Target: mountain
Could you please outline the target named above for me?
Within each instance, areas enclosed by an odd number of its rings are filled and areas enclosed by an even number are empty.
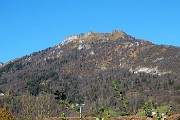
[[[180,112],[180,48],[178,47],[162,45],[157,45],[145,40],[138,39],[131,36],[122,31],[115,30],[110,33],[101,33],[89,32],[85,34],[76,35],[72,35],[66,38],[62,43],[44,50],[36,52],[18,59],[9,62],[0,67],[0,88],[4,91],[10,91],[15,96],[20,96],[27,93],[27,89],[32,95],[37,96],[43,92],[52,93],[57,90],[65,91],[69,99],[75,103],[80,102],[86,103],[86,109],[97,109],[98,107],[105,106],[117,107],[118,100],[113,97],[114,93],[111,86],[112,81],[118,81],[119,85],[119,88],[125,91],[127,99],[129,100],[129,105],[128,109],[134,114],[142,106],[145,101],[150,101],[154,104],[159,105],[173,103],[175,112]]]

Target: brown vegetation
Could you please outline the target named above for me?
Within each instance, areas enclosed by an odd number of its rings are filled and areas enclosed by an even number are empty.
[[[11,113],[6,110],[7,109],[3,107],[3,109],[1,106],[0,111],[0,120],[16,120],[16,119]]]

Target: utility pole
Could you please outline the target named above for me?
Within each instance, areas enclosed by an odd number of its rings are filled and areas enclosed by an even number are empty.
[[[86,104],[76,104],[76,106],[80,108],[80,112],[79,110],[80,116],[80,120],[82,120],[82,107],[86,106],[84,105]]]

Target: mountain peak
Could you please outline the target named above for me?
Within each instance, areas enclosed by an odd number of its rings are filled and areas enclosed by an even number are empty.
[[[127,36],[128,35],[124,32],[120,30],[113,30],[111,34],[123,37]]]
[[[100,33],[92,31],[88,32],[84,34],[85,33],[80,34],[76,34],[68,36],[62,43],[62,45],[64,45],[70,42],[75,42],[79,40],[82,41],[88,42],[96,40],[116,40],[120,38],[123,39],[131,39],[131,40],[134,38],[128,35],[124,32],[120,30],[114,30],[110,33]]]
[[[99,33],[92,31],[89,32],[85,34],[79,35],[82,37],[86,37],[84,38],[89,37],[93,37],[93,36],[97,38],[108,37],[116,36],[118,38],[124,38],[129,35],[126,34],[126,33],[120,30],[114,30],[110,33]]]

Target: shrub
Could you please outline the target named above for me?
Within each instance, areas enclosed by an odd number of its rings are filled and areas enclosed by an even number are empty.
[[[15,120],[17,119],[13,116],[12,116],[10,112],[9,112],[4,108],[0,108],[0,120]]]

